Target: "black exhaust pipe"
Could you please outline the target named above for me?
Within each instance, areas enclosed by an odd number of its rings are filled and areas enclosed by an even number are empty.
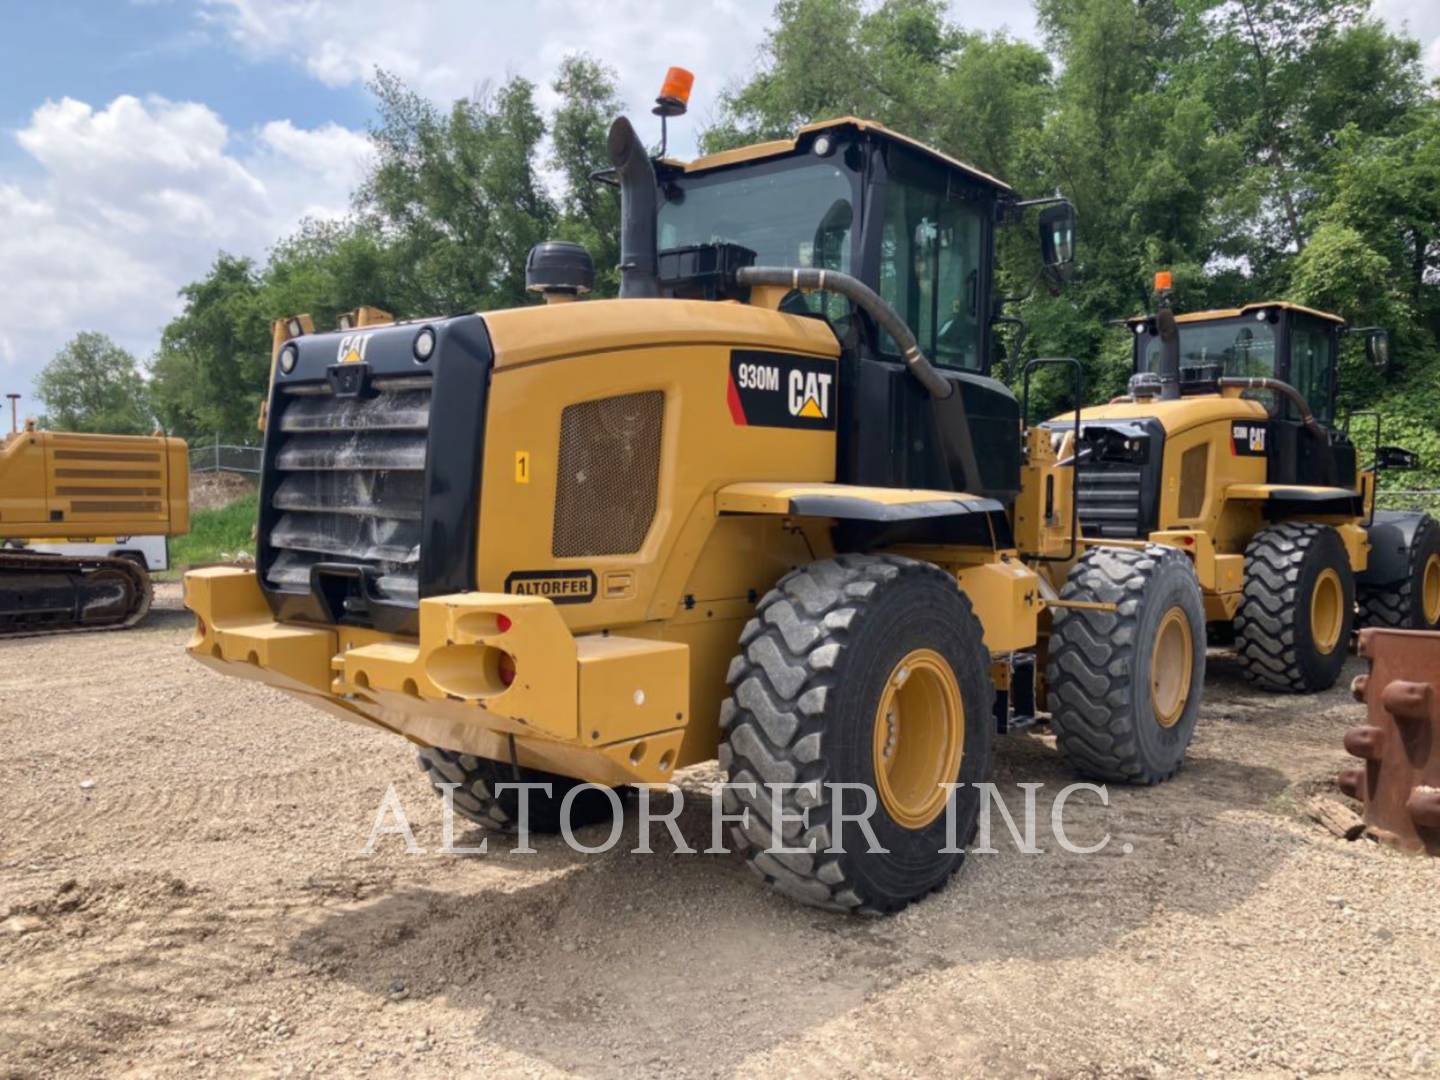
[[[1180,350],[1178,325],[1167,294],[1162,293],[1156,319],[1158,334],[1161,344],[1160,367],[1160,388],[1159,399],[1164,400],[1178,400],[1181,396],[1180,373]]]
[[[607,150],[621,188],[621,273],[620,298],[654,298],[659,296],[657,245],[657,184],[654,169],[644,146],[626,117],[614,119],[607,138]]]

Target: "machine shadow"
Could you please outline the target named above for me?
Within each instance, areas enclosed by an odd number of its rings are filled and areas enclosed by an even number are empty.
[[[719,1019],[736,1032],[733,1054],[707,1063],[716,1072],[738,1068],[751,1056],[826,1023],[907,980],[1024,957],[1081,958],[1112,948],[1153,920],[1181,911],[1213,916],[1241,904],[1285,861],[1283,848],[1247,860],[1240,872],[1198,881],[1192,865],[1214,847],[1257,842],[1254,827],[1221,816],[1238,805],[1260,805],[1288,782],[1280,772],[1199,755],[1173,782],[1154,789],[1111,789],[1108,810],[1091,791],[1076,792],[1064,806],[1070,841],[1087,847],[1110,835],[1102,852],[1084,855],[1061,851],[1047,830],[1055,795],[1074,780],[1044,738],[1002,739],[994,779],[1018,822],[1025,801],[1019,782],[1035,783],[1042,854],[1022,854],[996,814],[992,855],[972,854],[951,885],[892,920],[845,917],[802,907],[766,890],[734,854],[678,854],[663,825],[650,830],[651,855],[636,853],[636,806],[629,802],[622,839],[605,855],[582,855],[565,848],[560,837],[535,837],[538,857],[511,853],[506,836],[473,828],[456,841],[464,847],[488,836],[492,850],[485,856],[448,857],[436,887],[410,884],[333,912],[291,941],[290,955],[380,999],[402,983],[408,999],[439,999],[475,1035],[562,1068],[602,1074],[683,1064],[685,1050]],[[705,786],[690,786],[677,824],[684,842],[699,852],[711,844],[712,795]],[[1115,874],[1125,876],[1128,903],[1095,905],[1116,892]],[[599,826],[578,834],[589,845],[603,844],[608,829]],[[685,1010],[666,1010],[665,1000],[685,999]],[[474,882],[480,861],[487,868],[485,885]],[[794,995],[797,982],[813,991]]]

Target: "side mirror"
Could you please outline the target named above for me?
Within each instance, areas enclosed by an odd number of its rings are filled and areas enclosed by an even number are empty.
[[[1367,335],[1364,348],[1366,356],[1372,366],[1379,371],[1383,371],[1388,367],[1390,356],[1388,331],[1382,330],[1374,330]]]
[[[1075,208],[1068,202],[1062,202],[1042,209],[1039,216],[1039,236],[1043,262],[1050,274],[1059,280],[1068,280],[1073,267],[1076,220]]]
[[[1377,470],[1385,469],[1392,470],[1411,470],[1420,468],[1420,458],[1417,453],[1398,447],[1385,446],[1377,448],[1375,466]]]

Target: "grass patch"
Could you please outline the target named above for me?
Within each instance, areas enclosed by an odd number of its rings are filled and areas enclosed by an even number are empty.
[[[218,562],[232,558],[239,552],[253,553],[254,547],[251,534],[258,516],[258,494],[253,491],[224,507],[193,510],[191,514],[191,531],[186,535],[172,538],[169,547],[172,572],[177,573],[189,566]]]

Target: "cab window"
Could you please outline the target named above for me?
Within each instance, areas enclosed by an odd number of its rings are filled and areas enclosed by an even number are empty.
[[[665,199],[658,211],[658,246],[662,250],[697,244],[732,242],[756,251],[756,265],[831,269],[853,274],[853,237],[855,221],[856,176],[842,161],[804,157],[784,159],[770,166],[674,178],[664,189]],[[796,294],[792,302],[836,321],[848,315],[849,303],[833,293]]]
[[[1258,377],[1274,378],[1277,374],[1277,338],[1275,325],[1266,320],[1247,318],[1232,318],[1211,322],[1180,323],[1179,327],[1181,379],[1187,368],[1218,367],[1221,376]],[[1162,344],[1157,335],[1147,332],[1139,341],[1138,370],[1159,373]],[[1246,391],[1244,396],[1261,400],[1273,414],[1276,407],[1275,395],[1267,391]]]
[[[976,371],[983,370],[981,321],[979,317],[983,220],[976,207],[925,187],[894,180],[887,186],[879,276],[879,294],[897,310],[915,335],[922,350],[938,365]],[[886,335],[881,348],[898,353],[898,345]]]
[[[1322,327],[1302,318],[1296,318],[1292,324],[1290,336],[1290,381],[1306,400],[1315,416],[1323,422],[1330,422],[1331,374],[1333,367],[1333,336],[1328,327]]]

